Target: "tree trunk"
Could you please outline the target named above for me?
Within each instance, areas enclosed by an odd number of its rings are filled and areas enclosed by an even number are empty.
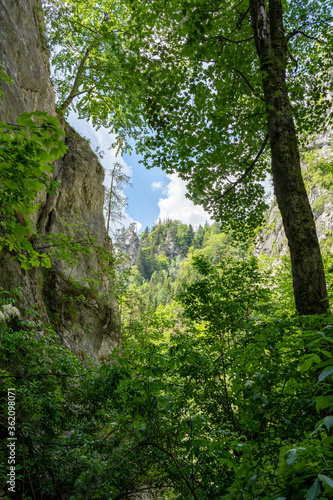
[[[297,139],[291,106],[286,83],[286,65],[287,43],[284,33],[282,7],[281,0],[269,0],[269,16],[266,9],[265,0],[250,0],[251,17],[257,52],[259,57],[262,74],[262,80],[267,113],[268,128],[272,160],[272,171],[275,194],[282,218],[291,256],[294,295],[297,311],[301,314],[314,314],[327,312],[328,305],[325,276],[314,220],[302,177]]]
[[[113,192],[113,184],[115,172],[115,167],[114,167],[112,172],[111,181],[111,185],[109,195],[108,211],[107,220],[107,227],[106,232],[107,230],[107,236],[109,236],[110,221],[111,215],[111,204]]]
[[[86,49],[85,53],[78,66],[77,72],[75,78],[72,88],[69,94],[63,103],[60,107],[60,110],[63,114],[67,110],[76,96],[79,95],[78,90],[80,86],[81,82],[81,78],[83,74],[85,64],[89,57],[91,51],[94,46],[92,46],[87,49]]]

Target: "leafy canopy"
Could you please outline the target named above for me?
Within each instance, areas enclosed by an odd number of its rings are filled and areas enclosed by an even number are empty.
[[[170,2],[150,0],[133,3],[133,23],[140,34],[144,49],[140,64],[145,60],[150,79],[149,90],[149,127],[143,132],[140,140],[139,151],[143,153],[145,166],[160,166],[169,173],[177,172],[187,182],[191,198],[211,213],[215,219],[230,223],[235,228],[243,227],[248,231],[259,223],[266,208],[263,183],[269,169],[269,155],[267,151],[267,115],[269,111],[263,95],[263,77],[255,45],[248,0],[224,2],[177,0]],[[330,108],[329,89],[333,88],[330,75],[332,43],[331,3],[326,0],[305,2],[283,2],[285,34],[288,45],[287,86],[299,135],[318,132],[326,126]]]
[[[124,134],[135,135],[136,129],[142,126],[141,113],[144,99],[141,85],[140,72],[132,53],[127,46],[130,38],[135,39],[134,33],[128,33],[128,7],[126,2],[119,0],[101,0],[97,5],[95,1],[57,0],[43,3],[47,27],[47,41],[51,51],[51,60],[54,70],[53,81],[55,85],[59,110],[65,113],[70,105],[82,118],[90,119],[96,127],[103,126],[119,133],[117,145],[124,146]]]

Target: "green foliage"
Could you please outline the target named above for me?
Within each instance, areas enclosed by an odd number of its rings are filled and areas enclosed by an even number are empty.
[[[213,327],[213,335],[224,332],[232,335],[241,329],[242,320],[249,318],[255,308],[258,314],[261,307],[265,308],[269,298],[269,291],[267,287],[268,283],[258,269],[257,261],[254,257],[249,261],[236,261],[224,259],[218,266],[213,266],[202,256],[193,257],[193,266],[198,272],[201,278],[194,283],[185,287],[185,292],[179,295],[179,299],[185,310],[185,314],[195,321],[208,321]]]
[[[136,489],[140,472],[142,472],[141,487],[146,479],[146,460],[135,466],[135,449],[118,427],[122,418],[113,402],[114,389],[118,386],[117,374],[89,362],[80,360],[60,345],[58,337],[53,330],[41,328],[37,310],[24,312],[30,316],[29,320],[20,320],[14,299],[8,297],[7,292],[2,292],[0,299],[0,372],[1,395],[0,418],[1,423],[0,468],[0,496],[9,500],[6,483],[8,453],[7,442],[8,433],[7,404],[7,388],[15,388],[16,398],[16,494],[23,499],[41,498],[58,499],[67,494],[72,499],[114,497],[118,494],[127,495],[131,489]],[[123,455],[127,455],[126,464]]]
[[[304,169],[304,177],[307,189],[309,193],[315,188],[319,188],[322,192],[316,199],[313,205],[314,210],[320,214],[324,211],[325,207],[329,205],[332,201],[332,197],[331,193],[332,187],[333,157],[332,149],[328,148],[324,148],[321,150],[315,150],[310,152],[306,152],[303,157],[303,160],[306,166]]]
[[[269,78],[262,66],[266,62],[259,60],[255,40],[253,12],[257,1],[221,2],[181,0],[170,2],[152,0],[133,2],[132,24],[141,36],[141,61],[150,73],[150,127],[143,131],[138,148],[143,154],[146,167],[159,166],[169,173],[175,172],[187,182],[190,197],[196,203],[203,205],[216,219],[232,226],[237,238],[245,237],[262,222],[266,205],[263,181],[271,167],[267,151],[261,154],[268,128],[267,119],[282,93],[282,87],[275,93],[275,102],[269,102],[263,89]],[[285,101],[290,96],[299,141],[303,141],[306,134],[324,130],[330,117],[330,91],[332,84],[330,74],[332,41],[331,8],[329,0],[302,2],[279,2],[277,9],[267,9],[268,24],[274,25],[274,16],[278,10],[283,22],[284,39],[279,46],[281,53],[286,50],[286,70],[287,90],[283,89]],[[276,53],[276,60],[270,61],[278,73],[282,61]]]
[[[131,284],[124,294],[126,279],[118,284],[123,318],[124,344],[119,352],[114,349],[109,362],[101,366],[81,361],[61,346],[57,333],[42,326],[36,308],[21,315],[14,302],[4,291],[0,298],[0,349],[1,413],[0,478],[6,482],[8,449],[7,388],[16,387],[17,496],[21,498],[120,499],[130,497],[148,488],[171,500],[306,500],[331,498],[333,489],[333,397],[333,316],[295,316],[291,299],[291,275],[289,263],[283,259],[273,272],[255,258],[245,259],[247,247],[236,246],[217,224],[194,229],[179,222],[165,221],[144,232]],[[262,156],[254,169],[248,169],[264,138],[268,110],[262,96],[262,79],[253,41],[248,2],[221,4],[207,1],[137,2],[120,3],[104,0],[97,5],[89,2],[53,2],[46,6],[59,103],[63,113],[74,101],[77,111],[98,126],[104,124],[119,132],[118,142],[121,147],[125,132],[137,136],[145,114],[149,123],[139,145],[145,156],[170,172],[176,170],[189,184],[193,198],[245,235],[259,223],[264,205],[262,182],[269,164],[267,156]],[[48,257],[38,253],[44,244],[55,258],[64,258],[71,267],[78,262],[77,252],[89,254],[92,242],[82,226],[68,226],[68,234],[40,237],[37,249],[32,248],[28,231],[34,232],[28,217],[34,212],[36,196],[44,186],[51,193],[57,187],[48,175],[53,170],[49,163],[65,152],[56,120],[38,112],[20,117],[17,126],[0,124],[0,178],[1,244],[18,254],[23,266],[49,265]],[[284,19],[289,46],[288,83],[300,136],[314,129],[328,104],[327,51],[319,36],[330,44],[331,24],[311,22],[332,9],[326,1],[308,2],[306,10],[302,2],[284,2]],[[114,293],[114,256],[107,248],[95,248],[102,272],[83,285],[63,276],[66,288],[59,305],[52,301],[52,273],[48,282],[49,308],[55,327],[61,309],[75,322],[77,305],[92,296],[98,301],[94,286],[109,283],[109,293]],[[316,160],[318,181],[325,187],[330,185],[330,164]],[[294,70],[295,56],[303,62],[297,74]],[[231,188],[224,206],[221,191]],[[329,254],[324,262],[327,270],[333,268]],[[7,493],[1,485],[0,493],[5,499]],[[132,9],[137,16],[133,21],[129,15]],[[76,232],[83,235],[83,242],[75,237]]]
[[[35,236],[35,245],[37,251],[46,250],[50,258],[54,258],[61,261],[67,269],[72,269],[79,263],[79,259],[85,256],[90,256],[96,246],[96,238],[89,236],[86,225],[80,218],[79,214],[73,213],[64,218],[59,219],[59,223],[63,226],[63,233],[49,233],[39,234]]]
[[[262,277],[255,260],[247,262],[227,261],[215,268],[202,257],[194,260],[201,279],[186,288],[180,299],[184,308],[181,318],[181,329],[173,313],[170,320],[166,315],[155,313],[141,322],[132,325],[132,336],[121,360],[115,361],[122,373],[117,400],[128,416],[123,423],[123,430],[127,421],[129,436],[136,441],[137,450],[150,448],[156,469],[154,478],[163,477],[163,484],[170,484],[172,498],[209,500],[227,498],[269,500],[284,499],[329,498],[332,493],[332,378],[332,317],[316,316],[299,318],[276,310],[270,299],[269,282]],[[164,325],[165,335],[157,333]],[[160,317],[160,323],[156,322],[156,315]]]
[[[246,256],[247,244],[242,245],[234,243],[230,235],[221,232],[220,224],[216,223],[211,225],[200,226],[194,231],[191,225],[182,224],[178,221],[167,220],[154,225],[151,230],[147,228],[141,235],[141,246],[136,259],[135,266],[132,270],[133,277],[130,292],[132,299],[137,291],[139,297],[145,296],[143,303],[147,302],[156,309],[159,304],[165,305],[170,303],[183,289],[183,283],[191,283],[198,277],[197,272],[192,265],[192,256],[205,255],[212,264],[217,264],[226,257],[233,256],[242,259]]]
[[[146,488],[155,489],[168,499],[215,500],[234,498],[262,500],[319,498],[328,499],[332,492],[332,442],[333,318],[325,316],[300,317],[287,314],[274,303],[276,293],[266,272],[261,271],[256,259],[242,260],[224,259],[215,267],[202,254],[193,258],[197,281],[187,285],[180,297],[181,306],[174,303],[153,312],[144,307],[140,297],[135,303],[130,296],[124,296],[132,310],[128,319],[121,351],[114,351],[108,364],[99,367],[81,362],[59,345],[55,334],[38,326],[38,317],[23,322],[18,319],[13,301],[4,295],[0,307],[0,364],[3,389],[2,412],[4,439],[6,435],[6,387],[16,387],[17,421],[17,489],[23,498],[31,498],[41,492],[52,500],[65,493],[74,499],[89,498],[122,498]],[[89,290],[68,281],[67,307],[70,314],[72,305],[88,296]],[[1,447],[1,463],[6,464],[7,447]],[[5,477],[6,469],[3,464],[0,473]]]
[[[65,134],[60,128],[57,119],[42,112],[37,111],[33,113],[24,113],[17,118],[17,125],[10,125],[0,122],[0,212],[1,216],[0,235],[0,249],[5,248],[15,253],[23,269],[41,265],[49,267],[50,261],[48,256],[35,250],[30,237],[35,231],[29,217],[37,210],[36,197],[44,187],[48,193],[54,193],[60,185],[49,176],[53,170],[52,161],[56,160],[66,152],[66,147],[62,138]]]
[[[102,0],[97,6],[93,0],[85,1],[55,1],[43,2],[47,28],[46,39],[51,52],[51,59],[54,70],[53,80],[56,90],[60,112],[65,112],[70,106],[77,111],[80,117],[90,119],[95,127],[104,126],[117,133],[117,144],[120,149],[126,149],[125,134],[136,135],[142,124],[140,113],[143,107],[142,82],[141,72],[137,66],[135,56],[127,47],[130,34],[127,29],[128,19],[128,7],[126,2],[115,0]]]

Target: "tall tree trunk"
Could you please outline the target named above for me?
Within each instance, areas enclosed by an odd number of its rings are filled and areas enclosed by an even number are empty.
[[[111,214],[111,204],[113,192],[113,184],[115,172],[115,167],[114,167],[112,172],[111,181],[111,185],[109,195],[108,209],[107,222],[107,234],[109,237],[109,233]]]
[[[266,9],[265,0],[250,0],[251,17],[256,46],[261,66],[264,95],[268,117],[268,128],[272,160],[272,171],[275,194],[282,218],[291,256],[294,295],[297,311],[301,314],[313,314],[327,312],[328,306],[326,284],[322,260],[312,212],[302,177],[297,139],[292,112],[286,82],[286,66],[287,42],[284,35],[283,16],[281,0],[269,0],[269,14]]]

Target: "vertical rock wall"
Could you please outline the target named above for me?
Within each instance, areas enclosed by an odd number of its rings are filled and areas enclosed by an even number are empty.
[[[97,361],[103,360],[114,346],[119,346],[120,333],[118,306],[112,294],[112,280],[103,278],[109,264],[100,257],[104,250],[111,251],[111,244],[106,234],[103,212],[104,186],[103,188],[104,172],[89,144],[70,127],[64,124],[68,149],[66,155],[55,163],[54,178],[61,182],[61,187],[55,196],[42,192],[36,201],[40,204],[33,218],[41,234],[67,233],[67,221],[76,222],[81,220],[88,235],[94,238],[99,249],[86,256],[80,256],[76,265],[69,267],[58,258],[53,257],[51,270],[33,269],[28,272],[22,270],[11,254],[2,250],[0,254],[0,286],[7,290],[22,287],[22,295],[18,305],[22,312],[37,302],[40,313],[40,320],[44,323],[51,323],[57,330],[65,345],[83,358],[89,354]],[[0,57],[2,70],[13,80],[14,84],[0,83],[4,97],[0,105],[0,120],[13,124],[19,113],[40,110],[56,116],[54,92],[50,78],[49,57],[44,38],[44,23],[40,0],[0,0]]]
[[[257,239],[254,251],[254,255],[258,256],[263,253],[271,257],[277,257],[281,255],[288,255],[288,246],[279,209],[275,203],[268,211],[264,229]],[[312,184],[308,194],[314,217],[319,242],[324,242],[327,237],[327,232],[333,238],[333,196],[332,192],[325,189],[318,182]],[[327,161],[331,155],[333,144],[333,132],[329,130],[324,134],[316,137],[308,147],[309,151],[315,151],[319,159],[321,157]],[[303,171],[306,176],[307,168],[306,163],[302,164]]]

